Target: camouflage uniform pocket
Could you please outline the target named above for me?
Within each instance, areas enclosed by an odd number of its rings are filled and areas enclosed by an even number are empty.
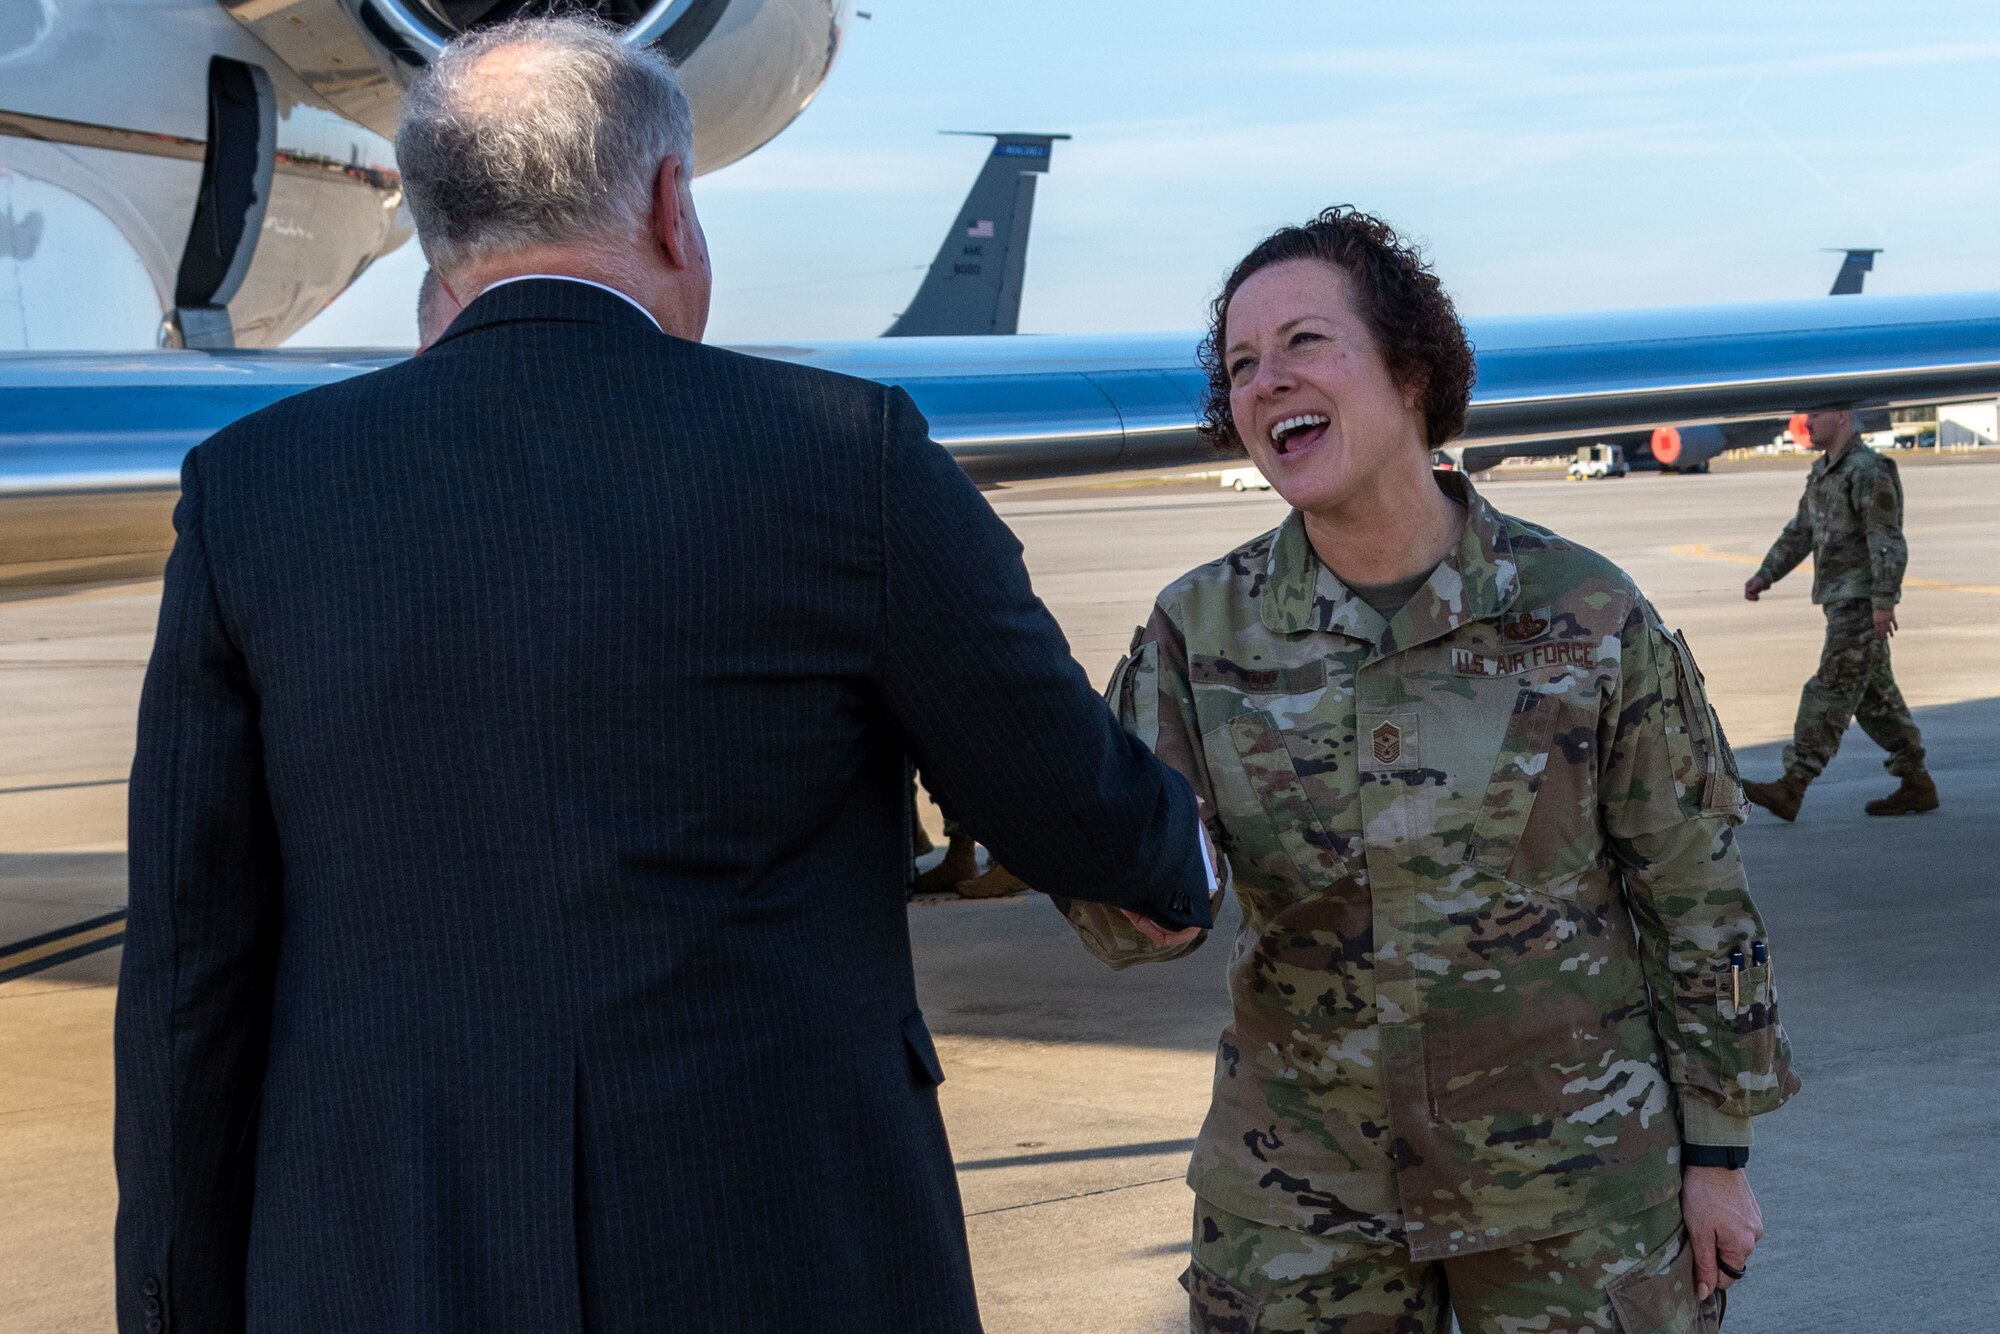
[[[1193,1261],[1181,1276],[1179,1281],[1190,1297],[1190,1334],[1254,1334],[1259,1326],[1263,1303],[1216,1274],[1198,1261]]]
[[[1723,1297],[1717,1293],[1705,1302],[1697,1301],[1693,1257],[1684,1229],[1679,1231],[1665,1244],[1641,1260],[1633,1269],[1611,1282],[1606,1291],[1617,1317],[1620,1334],[1717,1334],[1722,1323]]]
[[[1322,878],[1315,872],[1338,872],[1339,860],[1296,771],[1283,733],[1261,712],[1243,712],[1203,736],[1204,750],[1212,757],[1210,771],[1221,821],[1229,837],[1231,855],[1261,874],[1305,886]]]
[[[1508,878],[1518,862],[1532,860],[1521,856],[1523,839],[1538,794],[1553,760],[1550,750],[1561,702],[1524,685],[1516,696],[1496,761],[1484,792],[1468,850],[1468,861],[1493,875]],[[1540,856],[1526,869],[1529,880],[1550,869],[1550,859]]]
[[[1671,1060],[1673,1082],[1709,1091],[1725,1111],[1738,1116],[1751,1115],[1758,1109],[1745,1104],[1749,1097],[1780,1088],[1778,1065],[1780,1030],[1776,1021],[1772,969],[1767,965],[1749,965],[1739,972],[1726,967],[1677,975],[1678,1024],[1683,1042],[1701,1053],[1696,1060],[1676,1052]],[[1719,1081],[1718,1072],[1734,1072],[1733,1086],[1725,1087]],[[1787,1071],[1784,1082],[1794,1080]]]
[[[1751,1114],[1740,1102],[1745,1094],[1777,1088],[1778,1028],[1775,1021],[1774,988],[1770,965],[1750,965],[1738,972],[1727,968],[1707,970],[1696,998],[1705,1019],[1712,1019],[1706,1041],[1714,1043],[1717,1069],[1736,1072],[1737,1087],[1712,1090],[1723,1100],[1724,1109],[1738,1115]]]

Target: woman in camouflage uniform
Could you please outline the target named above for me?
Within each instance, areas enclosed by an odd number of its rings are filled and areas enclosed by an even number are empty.
[[[1212,1105],[1189,1170],[1197,1201],[1189,1288],[1196,1331],[1446,1331],[1613,1330],[1644,1334],[1715,1328],[1723,1290],[1745,1267],[1762,1226],[1742,1166],[1750,1116],[1773,1109],[1797,1088],[1774,1005],[1771,959],[1732,836],[1743,815],[1738,776],[1685,644],[1610,561],[1492,508],[1456,473],[1431,473],[1429,452],[1463,428],[1474,364],[1462,327],[1436,279],[1380,220],[1339,208],[1268,238],[1235,269],[1213,307],[1207,428],[1219,443],[1247,452],[1294,510],[1280,527],[1169,585],[1110,687],[1122,719],[1196,788],[1243,914],[1228,973],[1235,1014],[1220,1043]],[[1201,942],[1094,904],[1061,905],[1088,947],[1115,967],[1182,956]]]

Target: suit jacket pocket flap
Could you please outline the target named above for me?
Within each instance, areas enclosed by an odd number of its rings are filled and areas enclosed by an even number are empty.
[[[912,1011],[902,1022],[903,1038],[910,1056],[916,1067],[932,1086],[939,1085],[945,1080],[939,1056],[920,1011]]]

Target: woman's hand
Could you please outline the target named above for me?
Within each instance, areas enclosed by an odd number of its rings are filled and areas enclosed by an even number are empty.
[[[1171,931],[1150,919],[1132,911],[1120,908],[1120,912],[1127,918],[1157,947],[1170,948],[1186,943],[1198,936],[1202,928],[1193,926],[1176,931]]]
[[[1171,948],[1189,942],[1199,935],[1202,928],[1192,926],[1175,931],[1171,931],[1150,919],[1129,910],[1119,909],[1156,947]],[[1218,861],[1218,854],[1204,819],[1198,825],[1198,833],[1202,845],[1205,863],[1209,869],[1212,886]],[[1197,810],[1206,813],[1206,801],[1197,795]]]
[[[1682,1197],[1683,1217],[1693,1251],[1697,1299],[1705,1301],[1715,1290],[1726,1290],[1746,1271],[1750,1257],[1764,1230],[1759,1207],[1744,1170],[1697,1166],[1685,1168]]]

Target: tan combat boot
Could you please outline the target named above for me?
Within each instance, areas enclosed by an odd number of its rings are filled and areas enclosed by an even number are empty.
[[[1795,771],[1789,770],[1779,779],[1771,783],[1747,782],[1743,784],[1744,795],[1751,802],[1766,809],[1783,820],[1790,822],[1796,819],[1810,779]]]
[[[950,837],[944,858],[934,867],[918,876],[914,883],[915,892],[940,893],[955,890],[959,883],[978,874],[975,840],[968,834],[960,833]]]
[[[1936,786],[1927,772],[1921,770],[1902,778],[1900,787],[1888,796],[1868,802],[1864,808],[1870,816],[1886,816],[1926,812],[1938,809],[1940,801]]]
[[[967,899],[997,898],[1026,890],[1028,886],[1016,876],[995,860],[984,874],[958,883],[957,890],[960,896]]]

